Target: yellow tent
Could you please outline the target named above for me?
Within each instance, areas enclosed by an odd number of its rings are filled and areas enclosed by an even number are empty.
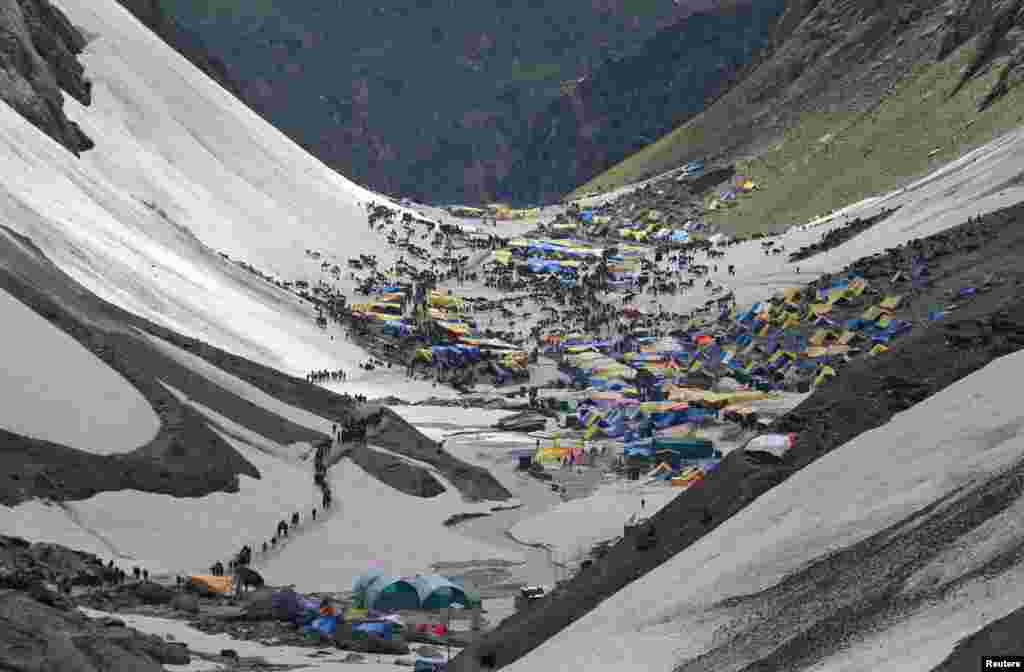
[[[881,309],[888,310],[894,310],[898,308],[903,297],[899,295],[887,296],[879,305]]]
[[[569,449],[555,448],[543,448],[535,452],[534,461],[539,464],[556,464],[561,463],[563,459],[569,455]]]
[[[799,316],[793,313],[789,313],[782,324],[782,329],[792,329],[796,328],[800,326],[800,320]]]
[[[862,315],[861,318],[867,321],[872,322],[876,320],[883,314],[883,310],[878,306],[872,306],[866,310]]]
[[[212,592],[224,595],[230,595],[233,591],[233,577],[229,576],[197,575],[189,577],[189,582],[194,585],[204,588]]]
[[[853,341],[859,337],[859,335],[857,332],[846,330],[839,337],[837,343],[843,345],[850,345]]]
[[[830,330],[824,329],[820,329],[812,335],[808,341],[809,344],[813,346],[823,346],[830,338],[834,339],[837,335]]]
[[[507,266],[512,262],[512,254],[510,250],[497,250],[492,252],[491,259],[496,263]]]
[[[343,613],[343,617],[344,621],[349,622],[360,620],[368,618],[369,613],[367,609],[358,609],[354,607],[346,607]]]
[[[795,303],[800,301],[802,296],[802,288],[791,288],[784,290],[783,295],[784,301],[787,303]]]
[[[851,348],[847,345],[833,345],[827,346],[809,347],[806,352],[807,357],[811,358],[815,358],[832,355],[848,354]]]
[[[814,382],[814,386],[817,387],[826,380],[830,378],[835,377],[836,373],[834,369],[830,366],[826,366],[821,369],[819,374],[816,378]]]
[[[876,344],[871,350],[869,354],[872,356],[886,352],[890,349],[884,345],[880,344]]]

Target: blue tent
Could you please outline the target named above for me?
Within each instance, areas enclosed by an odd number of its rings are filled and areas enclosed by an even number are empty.
[[[446,578],[438,575],[422,575],[417,577],[414,583],[418,592],[421,609],[440,609],[449,607],[453,604],[459,604],[465,607],[469,606],[464,589]]]
[[[366,607],[378,611],[393,611],[415,609],[420,608],[420,602],[417,590],[411,581],[388,576],[380,575],[366,587]]]
[[[376,636],[386,640],[392,639],[395,626],[393,623],[386,621],[369,621],[358,624],[353,627],[353,632],[363,634]]]

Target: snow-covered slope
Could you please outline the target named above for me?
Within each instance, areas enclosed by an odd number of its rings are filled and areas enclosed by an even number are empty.
[[[69,0],[57,3],[91,38],[82,60],[93,85],[93,103],[85,108],[69,99],[66,111],[98,144],[78,160],[6,106],[0,108],[0,162],[4,166],[0,196],[0,221],[32,240],[58,266],[102,298],[159,323],[222,348],[296,374],[320,368],[352,368],[363,354],[342,340],[314,328],[310,307],[220,258],[220,251],[290,280],[315,275],[320,266],[305,255],[305,249],[379,253],[384,261],[391,255],[379,239],[366,236],[365,202],[380,199],[324,166],[214,83],[151,33],[114,0]]]
[[[902,534],[972,496],[975,490],[1024,458],[1024,415],[1012,392],[1024,371],[1024,352],[1003,358],[893,418],[889,424],[862,435],[803,469],[682,553],[624,589],[507,670],[668,670],[727,643],[729,633],[755,627],[775,638],[763,643],[762,656],[794,634],[786,622],[773,623],[770,604],[767,613],[743,608],[743,597],[754,598],[814,562],[901,523],[892,534]],[[966,534],[903,584],[907,595],[963,581],[956,590],[905,615],[902,623],[821,663],[818,669],[929,669],[950,652],[956,640],[1017,607],[1024,598],[1020,564],[1010,564],[1003,574],[971,577],[970,573],[1017,546],[1023,537],[1012,506]],[[750,647],[723,652],[733,670],[754,662]],[[938,501],[942,505],[916,520],[907,518]],[[718,658],[692,669],[723,669]],[[880,646],[893,653],[898,642],[898,656],[884,659]],[[936,638],[932,633],[940,620],[943,628]],[[830,588],[821,586],[823,600]]]
[[[624,526],[631,516],[651,516],[679,494],[678,489],[668,487],[663,483],[646,487],[629,482],[611,482],[603,484],[593,493],[585,497],[563,503],[546,512],[517,523],[509,532],[514,539],[526,544],[540,544],[550,548],[560,557],[575,560],[585,556],[594,544],[623,535]]]
[[[0,428],[23,435],[59,443],[91,452],[105,454],[131,451],[154,437],[160,423],[149,404],[136,389],[77,342],[6,292],[0,289],[0,322],[3,332],[3,347],[0,351],[0,398],[4,402],[0,414]]]

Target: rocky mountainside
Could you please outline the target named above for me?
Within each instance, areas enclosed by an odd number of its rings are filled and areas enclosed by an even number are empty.
[[[97,556],[70,550],[56,544],[32,543],[17,537],[0,536],[0,627],[4,633],[0,640],[0,670],[49,670],[53,672],[93,672],[104,671],[159,672],[165,665],[188,665],[191,657],[184,645],[164,641],[158,637],[139,633],[115,619],[91,620],[76,610],[74,598],[59,590],[57,586],[80,587],[101,585],[110,574]]]
[[[84,105],[89,105],[91,98],[91,86],[77,57],[86,46],[86,39],[68,20],[64,14],[47,0],[0,0],[0,99],[36,126],[77,155],[94,145],[77,125],[66,117],[63,110],[63,90]]]
[[[769,43],[772,27],[785,9],[787,0],[765,0],[752,5],[742,5],[694,15],[663,29],[628,57],[608,62],[591,77],[585,79],[533,119],[517,143],[523,156],[510,177],[500,183],[500,191],[522,200],[546,202],[557,199],[593,176],[647,145],[703,109],[743,75]]]
[[[876,2],[872,0],[790,0],[773,34],[771,46],[757,67],[702,113],[582,188],[581,192],[611,188],[668,170],[695,158],[735,158],[761,155],[799,126],[807,128],[841,112],[847,115],[844,126],[861,120],[875,124],[886,103],[901,86],[932,67],[949,63],[956,72],[949,83],[936,74],[930,90],[912,100],[898,102],[911,118],[954,100],[969,82],[994,74],[993,83],[984,85],[970,107],[981,113],[1021,80],[1024,15],[1018,0],[907,0],[899,2]],[[828,150],[828,142],[814,143],[818,137],[808,140],[809,151]],[[870,132],[878,137],[884,129],[879,126]],[[822,136],[833,141],[839,132]],[[949,128],[950,137],[959,130]],[[838,165],[835,155],[829,162]]]
[[[84,106],[91,104],[91,84],[78,57],[87,45],[87,37],[71,23],[62,11],[47,0],[0,0],[0,99],[33,124],[76,155],[93,147],[95,143],[78,126],[65,115],[63,94],[67,93]],[[164,12],[158,0],[118,0],[121,4],[170,45],[225,88],[241,97],[241,90],[230,78],[223,64],[207,52],[201,41]]]
[[[472,3],[394,0],[364,6],[357,4],[313,5],[266,0],[256,3],[161,0],[167,13],[203,39],[222,58],[248,104],[327,164],[373,189],[429,200],[482,202],[498,197],[521,201],[534,200],[542,190],[521,173],[542,170],[569,174],[545,181],[545,192],[567,190],[697,111],[723,78],[729,79],[762,43],[780,0],[754,4],[747,0],[577,0],[559,3],[489,1]],[[568,157],[554,161],[544,148],[552,139]],[[584,158],[576,160],[575,143],[585,145]],[[135,3],[152,5],[154,0],[131,0]]]

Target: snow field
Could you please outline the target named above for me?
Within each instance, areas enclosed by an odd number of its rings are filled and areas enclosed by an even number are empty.
[[[68,335],[6,292],[0,289],[0,322],[3,326],[3,348],[0,354],[0,427],[14,433],[60,444],[98,454],[110,454],[130,452],[153,439],[160,428],[159,418],[141,393],[118,373]]]
[[[522,562],[522,556],[514,551],[473,541],[442,525],[444,520],[454,514],[473,511],[487,512],[495,503],[465,503],[454,488],[428,500],[399,492],[369,476],[353,463],[344,460],[331,469],[328,474],[335,502],[326,521],[290,542],[287,553],[272,558],[259,569],[270,583],[296,583],[300,589],[331,591],[350,591],[354,580],[375,565],[396,576],[430,573],[431,564],[444,561],[478,561],[494,559]]]
[[[561,503],[550,510],[517,523],[509,530],[512,537],[523,544],[540,544],[552,549],[559,558],[574,558],[584,555],[598,542],[622,536],[624,526],[631,516],[652,516],[681,492],[665,483],[645,485],[641,482],[611,481],[601,484],[595,492],[586,497]],[[645,500],[642,509],[641,499]]]

